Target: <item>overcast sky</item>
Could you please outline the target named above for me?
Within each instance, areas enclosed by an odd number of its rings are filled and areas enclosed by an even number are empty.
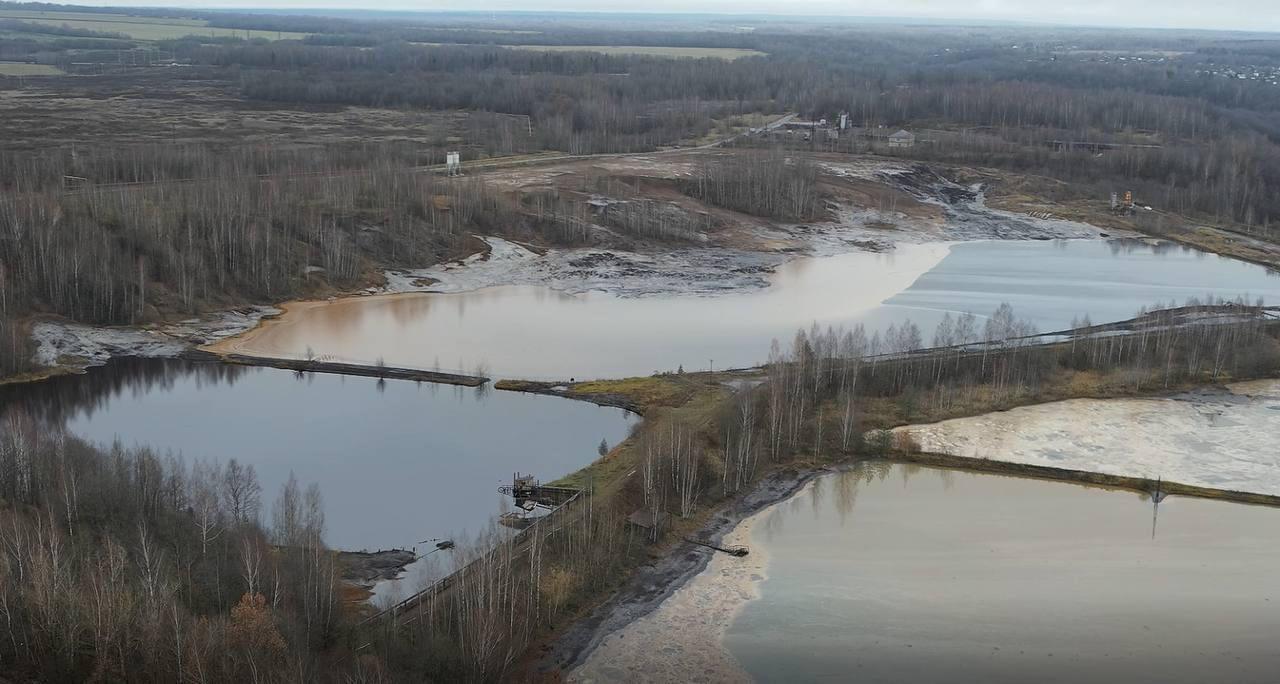
[[[237,8],[262,7],[287,9],[324,8],[435,11],[517,10],[526,11],[703,12],[707,13],[825,15],[973,20],[994,20],[1103,26],[1234,29],[1280,31],[1280,0],[1090,0],[810,0],[803,2],[784,0],[585,0],[390,0],[372,4],[355,0],[197,0],[193,2],[133,0],[89,0],[83,4]]]

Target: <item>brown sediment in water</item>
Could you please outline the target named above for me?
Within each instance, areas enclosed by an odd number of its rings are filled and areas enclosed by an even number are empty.
[[[331,305],[346,300],[363,298],[363,296],[355,295],[332,300],[299,300],[275,305],[282,312],[272,316],[265,316],[253,327],[237,335],[231,336],[210,344],[200,346],[199,350],[222,354],[233,353],[251,355],[264,355],[264,350],[256,346],[260,339],[275,327],[292,324],[302,313],[315,308]]]
[[[312,355],[309,346],[303,355],[295,347],[273,343],[282,328],[305,323],[307,312],[327,307],[344,307],[356,301],[374,298],[390,300],[424,296],[424,293],[397,293],[377,295],[358,295],[334,300],[289,302],[280,306],[281,314],[264,319],[248,331],[212,344],[201,346],[187,357],[201,359],[208,355],[227,363],[262,366],[299,371],[410,380],[477,387],[488,382],[488,378],[479,373],[445,372],[414,367],[387,365],[382,359],[353,361],[340,360],[328,354]]]
[[[945,244],[905,245],[890,256],[853,251],[835,258],[786,259],[782,254],[745,256],[740,253],[696,250],[687,258],[679,253],[643,254],[564,252],[543,264],[527,256],[469,262],[466,267],[399,275],[400,279],[426,275],[444,279],[434,292],[369,295],[329,301],[288,303],[283,315],[233,339],[205,348],[215,352],[299,358],[312,346],[315,358],[367,363],[380,354],[390,364],[465,373],[481,365],[515,377],[543,380],[625,377],[711,366],[699,343],[690,339],[677,340],[656,331],[691,326],[700,330],[714,314],[749,321],[716,365],[740,366],[753,363],[766,353],[769,340],[798,326],[850,312],[867,312],[908,286],[944,258],[951,248]],[[853,280],[862,286],[836,295],[836,284]],[[802,294],[808,313],[796,311],[796,300]],[[520,332],[521,345],[510,344],[514,332]]]

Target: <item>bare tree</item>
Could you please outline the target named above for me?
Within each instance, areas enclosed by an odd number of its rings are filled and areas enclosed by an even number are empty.
[[[224,504],[233,522],[240,525],[246,524],[257,520],[260,506],[261,488],[257,480],[253,465],[241,465],[234,457],[227,462],[222,475],[222,493]]]
[[[211,464],[198,460],[193,466],[191,483],[192,511],[199,535],[202,557],[208,555],[209,545],[222,534],[224,522],[224,511],[219,491],[222,480],[221,469],[215,464]]]

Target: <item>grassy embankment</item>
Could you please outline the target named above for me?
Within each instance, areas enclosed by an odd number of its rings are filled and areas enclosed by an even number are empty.
[[[497,381],[495,389],[543,394],[627,409],[642,416],[645,425],[654,425],[675,419],[687,424],[704,426],[710,435],[714,417],[732,395],[732,388],[723,383],[727,380],[742,376],[722,373],[687,373],[659,375],[612,380],[597,380],[574,383],[549,383],[509,380]],[[604,456],[583,468],[549,484],[555,486],[591,488],[595,496],[607,499],[619,492],[638,460],[632,438],[616,445]]]
[[[1114,399],[1162,396],[1203,386],[1275,376],[1274,371],[1258,376],[1222,377],[1217,381],[1201,380],[1162,384],[1158,369],[1140,376],[1128,370],[1106,372],[1060,369],[1038,387],[996,392],[991,386],[974,388],[963,403],[945,406],[923,401],[917,396],[867,397],[858,399],[859,430],[867,432],[974,416],[1026,406],[1072,399]],[[558,385],[566,389],[545,393],[612,406],[627,403],[650,424],[677,419],[709,429],[699,437],[714,448],[719,446],[720,436],[714,432],[714,419],[724,408],[735,392],[727,383],[749,376],[743,373],[690,373],[614,380],[604,380]],[[622,482],[640,461],[631,439],[616,445],[608,454],[584,468],[553,483],[562,486],[585,486],[590,482],[598,497],[620,490]],[[833,434],[825,442],[816,460],[807,448],[781,467],[817,467],[841,462],[860,455],[840,449],[837,435]],[[842,408],[830,402],[819,409],[825,419],[834,422]],[[530,391],[523,382],[501,381],[495,387],[515,391]],[[751,371],[757,379],[763,376],[763,371]]]

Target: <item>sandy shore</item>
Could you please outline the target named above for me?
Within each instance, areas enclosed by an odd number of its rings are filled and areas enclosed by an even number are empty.
[[[200,347],[202,350],[218,353],[228,353],[289,358],[298,356],[296,350],[276,347],[271,342],[277,330],[297,325],[308,311],[341,303],[366,298],[370,295],[353,295],[348,297],[326,300],[303,300],[287,302],[276,306],[280,313],[276,316],[264,317],[253,326],[236,335],[220,339]]]
[[[627,681],[636,682],[730,682],[751,681],[733,656],[723,648],[722,639],[733,619],[746,604],[760,596],[760,584],[766,577],[769,556],[760,548],[750,545],[755,524],[771,510],[767,508],[744,520],[722,538],[725,545],[743,545],[751,547],[751,554],[740,559],[721,553],[714,554],[703,571],[677,590],[654,611],[602,639],[583,664],[570,673],[568,681],[585,683]]]
[[[718,642],[737,611],[754,597],[769,559],[750,543],[752,527],[760,521],[758,515],[780,501],[786,500],[828,469],[778,471],[762,479],[754,489],[728,504],[705,524],[698,536],[714,542],[752,545],[752,553],[742,559],[684,543],[666,556],[637,570],[623,588],[591,614],[568,628],[538,665],[540,671],[569,671],[575,681],[740,681],[746,676]],[[663,631],[669,623],[682,625],[679,640]],[[652,653],[661,653],[661,671],[657,670]],[[662,643],[655,651],[635,645]],[[604,647],[610,655],[597,654]]]

